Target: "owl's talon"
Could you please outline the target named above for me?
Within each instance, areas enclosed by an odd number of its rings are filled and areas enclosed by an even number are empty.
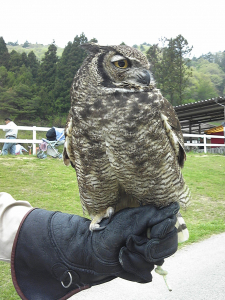
[[[97,227],[94,229],[91,230],[93,231],[100,231],[106,228],[106,226],[100,226],[102,227]]]
[[[89,229],[91,232],[96,231],[100,231],[104,229],[105,229],[106,226],[100,226],[100,224],[96,223],[91,223],[89,227]]]
[[[89,227],[90,232],[91,231],[95,231],[99,229],[98,228],[101,226],[97,223],[92,223],[92,221]]]
[[[109,215],[109,216],[107,224],[109,224],[111,221],[113,214]]]
[[[110,207],[108,207],[105,211],[99,214],[95,215],[89,227],[89,230],[92,231],[97,231],[102,230],[107,226],[103,226],[101,227],[99,223],[103,220],[101,219],[108,218],[108,220],[107,225],[111,220],[111,218],[114,213],[114,208]]]
[[[111,222],[112,217],[114,214],[114,208],[110,207],[108,207],[106,212],[106,216],[108,219],[107,225],[108,224]]]

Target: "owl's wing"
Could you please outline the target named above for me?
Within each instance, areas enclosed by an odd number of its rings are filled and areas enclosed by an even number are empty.
[[[161,116],[163,123],[164,127],[166,131],[172,146],[174,150],[179,163],[180,167],[183,167],[186,156],[184,148],[184,142],[180,124],[179,120],[171,103],[164,98],[163,99],[163,105],[161,111]]]
[[[75,167],[75,160],[72,149],[72,118],[69,113],[69,115],[67,121],[67,123],[65,129],[65,140],[63,154],[63,160],[65,165],[67,166],[71,164],[74,169]]]

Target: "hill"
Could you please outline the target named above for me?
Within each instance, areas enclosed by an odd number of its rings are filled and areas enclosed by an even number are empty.
[[[7,48],[9,53],[13,51],[14,50],[18,52],[18,53],[22,53],[24,52],[27,54],[32,51],[34,52],[39,61],[41,61],[42,58],[44,58],[45,54],[48,50],[49,45],[37,44],[29,44],[29,42],[25,48],[24,45],[25,44],[19,44],[21,45],[14,43],[16,44],[12,45],[7,44]],[[62,51],[63,53],[64,48],[61,48],[56,45],[57,49],[57,56],[60,57],[62,56]]]
[[[132,47],[137,49],[141,51],[146,54],[146,53],[151,45],[146,43],[145,43],[138,45],[136,44],[132,46]]]

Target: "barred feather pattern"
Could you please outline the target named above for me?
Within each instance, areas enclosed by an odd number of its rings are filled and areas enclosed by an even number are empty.
[[[181,170],[185,160],[184,144],[179,122],[171,104],[162,96],[160,91],[151,85],[141,84],[134,79],[139,63],[141,70],[149,68],[149,64],[144,55],[132,48],[125,46],[115,46],[105,47],[92,45],[89,56],[75,77],[71,90],[71,106],[65,131],[66,138],[64,152],[64,161],[66,165],[71,164],[76,170],[81,202],[84,212],[87,211],[92,217],[104,211],[109,207],[113,207],[115,211],[128,207],[151,204],[159,207],[163,207],[177,201],[186,208],[190,202],[190,191],[184,181]],[[135,66],[134,71],[130,70],[126,73],[117,73],[111,65],[112,58],[117,54],[131,61],[130,65]],[[185,231],[185,222],[179,213],[177,228],[179,232]],[[182,239],[182,241],[188,238],[188,230]],[[179,220],[183,224],[180,228]]]

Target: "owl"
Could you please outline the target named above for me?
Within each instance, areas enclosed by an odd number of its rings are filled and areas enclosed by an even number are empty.
[[[110,46],[102,46],[92,43],[82,45],[89,54],[74,78],[71,89],[71,105],[65,130],[65,143],[63,153],[63,158],[66,165],[71,165],[75,167],[83,211],[88,213],[92,219],[90,230],[98,230],[101,219],[109,217],[114,213],[124,208],[152,204],[157,207],[164,207],[173,202],[178,202],[185,207],[190,203],[190,191],[184,181],[181,171],[186,158],[182,133],[178,118],[172,106],[162,95],[159,89],[151,82],[150,65],[145,55],[139,51],[126,45]],[[179,242],[188,239],[188,231],[182,216],[178,213],[178,230]]]

